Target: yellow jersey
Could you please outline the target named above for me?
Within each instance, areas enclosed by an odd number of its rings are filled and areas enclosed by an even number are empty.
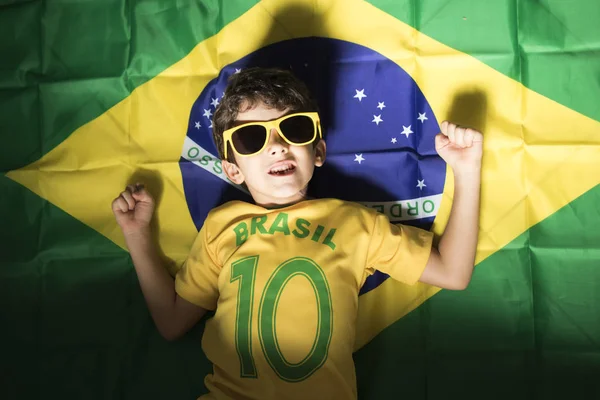
[[[210,212],[192,247],[189,257],[176,277],[176,291],[182,298],[207,310],[216,310],[214,316],[207,321],[202,340],[203,351],[214,366],[213,372],[204,379],[209,392],[200,399],[273,399],[282,400],[353,399],[357,398],[355,371],[352,357],[355,334],[359,291],[368,275],[379,270],[402,282],[413,284],[418,281],[430,255],[432,236],[430,232],[409,226],[391,224],[387,217],[359,204],[333,199],[306,200],[286,208],[270,209],[239,201],[230,202]]]

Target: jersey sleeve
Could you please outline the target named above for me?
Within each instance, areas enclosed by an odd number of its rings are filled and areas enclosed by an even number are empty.
[[[411,285],[417,282],[421,276],[431,252],[433,233],[413,226],[398,224],[392,224],[386,216],[378,213],[375,217],[375,221],[371,235],[367,257],[367,272],[372,273],[376,270],[386,273],[394,279]]]
[[[194,242],[190,254],[177,274],[175,280],[175,289],[178,295],[184,299],[207,310],[215,310],[219,296],[218,285],[218,280],[221,270],[221,266],[216,262],[216,258],[210,248],[210,244],[207,240],[206,225],[202,228]]]

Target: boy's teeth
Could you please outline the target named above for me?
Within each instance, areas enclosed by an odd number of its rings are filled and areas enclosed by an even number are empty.
[[[291,165],[287,165],[287,166],[278,167],[271,170],[271,172],[283,172],[292,169],[292,167]]]

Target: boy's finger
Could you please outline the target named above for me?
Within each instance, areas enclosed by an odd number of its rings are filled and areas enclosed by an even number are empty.
[[[129,211],[127,203],[124,199],[124,198],[120,196],[114,200],[112,204],[112,208],[115,213],[120,212],[118,211],[125,213]]]
[[[455,141],[456,145],[462,148],[466,147],[465,142],[465,128],[461,127],[456,127],[455,132],[454,130]]]
[[[451,142],[451,143],[455,143],[455,133],[456,125],[452,123],[449,123],[447,129],[447,135]]]
[[[141,201],[146,202],[153,203],[153,199],[152,197],[146,189],[142,186],[142,188],[140,188],[131,194],[136,201]]]
[[[121,198],[119,202],[119,205],[120,209],[123,213],[127,213],[129,210],[127,202],[123,199]]]
[[[135,207],[135,201],[131,194],[128,190],[121,192],[121,198],[123,198],[125,200],[129,210],[133,210]]]
[[[465,147],[471,147],[473,143],[474,134],[473,133],[473,129],[469,128],[468,127],[465,131],[464,138]]]
[[[447,121],[443,121],[440,127],[441,131],[441,133],[447,136],[447,129],[449,122]]]
[[[137,201],[146,201],[148,200],[148,196],[146,192],[144,190],[140,190],[132,193],[132,197]]]
[[[440,149],[444,147],[449,144],[450,141],[449,138],[442,133],[435,135],[435,145],[436,149]]]
[[[482,133],[475,129],[473,129],[469,128],[468,130],[472,135],[472,141],[473,143],[477,142],[481,142],[483,141],[483,137]]]

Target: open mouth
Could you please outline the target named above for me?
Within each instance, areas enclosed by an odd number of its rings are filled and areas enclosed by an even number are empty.
[[[294,173],[296,168],[295,166],[291,164],[286,164],[288,165],[284,165],[273,168],[269,171],[269,174],[273,176],[286,176],[290,175]]]

